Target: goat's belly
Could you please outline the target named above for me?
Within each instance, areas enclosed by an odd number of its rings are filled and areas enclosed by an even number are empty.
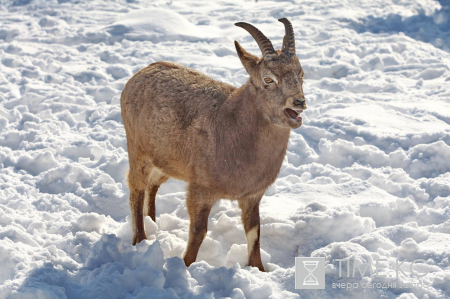
[[[233,199],[237,199],[248,196],[265,193],[265,191],[276,179],[279,169],[266,169],[262,166],[259,172],[249,171],[243,171],[232,173],[225,173],[219,176],[218,180],[215,182],[222,192],[225,198]]]
[[[189,183],[191,180],[192,172],[189,167],[189,163],[183,159],[180,155],[176,155],[177,151],[169,148],[160,148],[155,151],[150,156],[151,163],[159,169],[166,175],[175,179],[185,181]]]
[[[217,169],[211,168],[205,160],[197,159],[181,159],[180,156],[170,156],[167,152],[153,155],[152,163],[162,171],[167,176],[190,183],[194,183],[205,187],[211,189],[214,193],[222,198],[232,199],[236,199],[264,193],[265,191],[276,179],[279,169],[268,169],[262,166],[259,171],[241,170],[233,170],[232,168],[218,172]]]

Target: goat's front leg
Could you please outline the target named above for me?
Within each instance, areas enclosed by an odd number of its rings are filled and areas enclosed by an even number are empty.
[[[211,208],[214,203],[214,201],[208,191],[203,189],[200,187],[191,185],[190,184],[186,201],[188,213],[190,218],[189,237],[188,243],[184,259],[186,266],[188,266],[196,260],[199,249],[207,232],[207,228],[208,218]]]
[[[260,247],[260,227],[259,204],[262,196],[258,196],[256,197],[242,198],[238,200],[239,206],[242,211],[242,220],[246,234],[248,254],[248,265],[254,267],[258,267],[260,271],[266,272],[261,260]]]

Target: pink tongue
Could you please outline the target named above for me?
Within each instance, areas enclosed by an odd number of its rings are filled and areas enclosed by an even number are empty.
[[[291,109],[287,109],[286,111],[287,111],[289,115],[293,118],[296,118],[298,115],[295,111]]]
[[[299,116],[295,119],[297,120],[301,120],[302,118],[303,117]]]

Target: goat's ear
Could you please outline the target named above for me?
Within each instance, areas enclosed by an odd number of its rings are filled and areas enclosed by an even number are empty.
[[[243,49],[237,41],[235,41],[235,44],[236,50],[242,64],[249,74],[251,76],[252,76],[256,73],[257,69],[257,67],[258,57],[255,56],[249,53]]]

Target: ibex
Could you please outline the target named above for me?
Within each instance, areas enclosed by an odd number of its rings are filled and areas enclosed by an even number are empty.
[[[208,216],[214,203],[220,199],[237,200],[242,212],[242,220],[246,235],[248,248],[248,265],[264,270],[260,253],[260,226],[259,203],[266,190],[276,179],[286,152],[290,131],[302,125],[301,112],[307,108],[302,87],[303,71],[295,52],[294,32],[290,22],[285,18],[278,20],[286,26],[282,49],[275,51],[271,41],[253,25],[241,22],[234,24],[250,32],[262,52],[262,59],[246,52],[236,40],[235,45],[239,59],[250,76],[247,82],[239,88],[215,80],[193,69],[171,62],[156,62],[137,72],[127,83],[121,95],[121,110],[126,133],[130,167],[128,178],[130,193],[129,199],[133,229],[133,246],[146,238],[142,216],[150,216],[155,222],[155,197],[160,185],[171,177],[188,183],[186,203],[190,220],[188,245],[183,259],[187,267],[194,262],[207,231]]]

